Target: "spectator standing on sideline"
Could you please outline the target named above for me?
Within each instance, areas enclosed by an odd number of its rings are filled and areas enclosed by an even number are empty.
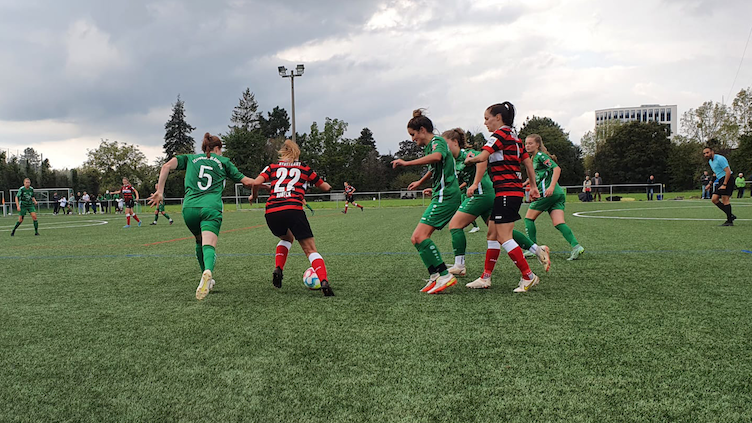
[[[75,198],[78,209],[78,213],[79,215],[83,214],[84,208],[83,197],[80,191],[77,193]]]
[[[56,191],[53,195],[53,196],[52,200],[54,204],[53,207],[53,215],[57,215],[59,211],[59,197]]]
[[[84,213],[82,214],[87,214],[89,213],[90,203],[90,197],[89,195],[85,190],[84,193],[81,199],[81,200],[83,204]]]
[[[654,192],[654,188],[655,180],[654,175],[650,175],[650,176],[647,181],[648,186],[647,187],[647,198],[648,202],[653,200]]]
[[[585,202],[589,202],[593,201],[592,194],[591,195],[592,189],[592,182],[589,176],[587,174],[583,183],[583,191],[585,194]]]
[[[67,214],[67,199],[65,195],[61,195],[56,205],[57,211],[55,214],[59,213],[61,209],[63,213],[63,214]]]
[[[743,198],[744,193],[745,189],[745,184],[746,184],[743,173],[740,172],[737,177],[735,181],[735,184],[738,191],[737,198]]]
[[[704,171],[700,178],[702,192],[701,190],[701,199],[710,199],[711,187],[712,178],[709,176],[707,171]]]
[[[110,212],[110,208],[112,204],[112,196],[109,191],[110,190],[106,190],[106,192],[104,196],[104,203],[105,213],[109,213]]]
[[[592,181],[595,186],[594,191],[594,200],[596,196],[597,197],[597,201],[602,201],[601,198],[602,189],[601,185],[603,184],[602,178],[600,176],[598,172],[596,172]]]
[[[68,198],[68,214],[72,214],[76,207],[75,199],[76,199],[75,195],[71,192],[69,197]]]

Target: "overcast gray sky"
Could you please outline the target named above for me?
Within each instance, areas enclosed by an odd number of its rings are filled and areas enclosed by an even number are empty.
[[[594,125],[594,109],[655,103],[679,105],[679,114],[708,100],[720,101],[730,91],[752,23],[751,0],[633,0],[620,2],[587,0],[496,1],[492,0],[282,1],[228,0],[217,1],[0,0],[0,148],[20,149],[31,146],[50,159],[54,168],[77,167],[102,137],[138,145],[151,160],[162,154],[164,127],[178,93],[186,103],[188,122],[197,127],[194,136],[226,131],[232,109],[247,86],[255,93],[263,111],[279,105],[290,111],[290,80],[278,77],[277,66],[305,63],[307,73],[295,82],[298,132],[308,132],[311,122],[331,117],[349,122],[348,136],[356,137],[364,126],[374,131],[380,153],[395,152],[400,141],[407,138],[405,127],[413,108],[424,107],[440,131],[457,125],[475,132],[483,130],[483,111],[489,104],[507,100],[517,105],[519,125],[527,115],[549,116],[561,124],[575,142]],[[732,94],[752,84],[752,50],[748,52]]]

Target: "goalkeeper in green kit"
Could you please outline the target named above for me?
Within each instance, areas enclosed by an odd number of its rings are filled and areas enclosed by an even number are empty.
[[[156,192],[149,197],[149,204],[152,208],[163,202],[165,182],[171,170],[186,170],[185,181],[185,194],[182,212],[186,226],[196,238],[196,255],[203,274],[196,292],[196,297],[199,301],[205,298],[214,285],[213,273],[216,255],[215,250],[222,222],[223,206],[221,195],[227,179],[242,183],[248,187],[253,187],[253,180],[242,174],[230,160],[222,156],[222,141],[216,136],[206,133],[203,140],[202,150],[206,154],[187,154],[174,157],[162,166]]]
[[[35,233],[35,236],[39,236],[37,215],[36,210],[37,201],[34,194],[34,190],[31,186],[31,182],[29,178],[24,178],[24,186],[20,187],[16,195],[15,200],[18,212],[19,212],[19,219],[10,235],[14,237],[16,229],[20,226],[27,212],[32,216]]]

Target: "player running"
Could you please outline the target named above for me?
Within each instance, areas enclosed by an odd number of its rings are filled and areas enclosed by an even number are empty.
[[[149,206],[156,207],[163,201],[165,184],[170,170],[186,170],[184,183],[185,191],[182,213],[186,225],[196,239],[196,254],[202,273],[201,279],[196,291],[196,299],[203,300],[213,288],[215,283],[213,278],[216,256],[216,247],[223,217],[223,205],[221,195],[227,179],[242,183],[246,186],[252,186],[252,180],[241,173],[229,159],[222,156],[222,141],[216,136],[206,133],[202,143],[202,150],[206,154],[187,154],[174,157],[162,166],[156,190],[149,198]]]
[[[364,207],[358,204],[354,200],[354,192],[356,191],[355,187],[351,185],[345,181],[344,184],[344,190],[346,199],[344,211],[341,213],[347,214],[348,206],[351,202],[355,206],[359,207],[363,212]]]
[[[392,161],[393,168],[400,166],[430,166],[428,171],[420,180],[410,183],[407,190],[414,190],[431,177],[433,181],[432,197],[431,202],[421,218],[411,237],[411,242],[419,252],[420,256],[430,275],[428,282],[420,291],[432,294],[440,292],[457,283],[456,277],[449,272],[438,249],[430,237],[436,229],[442,229],[451,219],[461,202],[461,195],[455,172],[454,158],[448,148],[447,143],[444,138],[433,134],[434,127],[430,119],[422,114],[422,110],[418,109],[413,112],[413,118],[407,123],[407,130],[413,141],[419,146],[424,147],[424,156],[415,160],[407,161],[400,159]]]
[[[470,197],[463,195],[461,204],[449,224],[455,258],[455,262],[448,272],[458,276],[466,276],[465,256],[467,243],[465,234],[463,229],[472,221],[480,217],[487,225],[493,208],[495,196],[492,182],[487,172],[482,177],[477,191],[474,196]],[[475,180],[476,164],[464,164],[465,158],[480,154],[480,152],[469,148],[466,144],[464,130],[456,128],[445,132],[441,135],[446,139],[449,148],[455,159],[456,170],[461,189]],[[550,265],[548,247],[536,245],[521,232],[513,229],[513,239],[524,249],[534,251],[540,262],[545,266],[545,270],[549,271]],[[488,282],[484,281],[475,281],[465,285],[469,288],[490,288],[490,278]],[[489,232],[487,237],[489,244],[489,248],[496,245],[495,233]]]
[[[716,176],[716,180],[714,185],[714,189],[711,200],[716,206],[726,214],[727,220],[719,226],[734,226],[733,221],[737,218],[732,212],[732,208],[730,204],[730,200],[734,187],[731,183],[732,172],[727,159],[723,156],[715,153],[713,147],[707,145],[703,150],[703,157],[708,160],[710,165]]]
[[[165,204],[163,199],[157,206],[154,215],[154,221],[149,225],[157,225],[157,221],[160,213],[169,220],[169,224],[172,225],[173,221],[170,217],[165,211]],[[154,186],[156,187],[154,188],[158,188],[158,184]]]
[[[309,183],[325,191],[329,191],[332,187],[317,175],[311,168],[299,161],[300,149],[296,143],[287,139],[279,151],[279,162],[271,164],[264,168],[257,178],[252,181],[254,185],[249,201],[257,196],[259,187],[269,182],[271,193],[266,203],[265,219],[271,232],[281,239],[276,248],[275,267],[272,276],[272,283],[277,288],[282,288],[283,270],[293,241],[297,240],[310,262],[321,282],[321,288],[324,296],[335,296],[329,283],[325,262],[316,249],[314,237],[303,208],[304,195]]]
[[[34,190],[31,186],[31,182],[29,178],[25,178],[23,186],[19,188],[15,198],[17,209],[19,213],[19,218],[14,228],[11,232],[10,236],[14,236],[16,230],[22,223],[27,212],[31,215],[33,222],[35,232],[35,236],[39,236],[37,215],[36,210],[37,201],[35,197]]]
[[[561,233],[572,248],[570,256],[567,260],[576,260],[585,250],[579,243],[571,230],[565,222],[564,213],[566,198],[565,192],[558,183],[561,172],[560,168],[555,161],[555,156],[550,155],[543,143],[541,136],[537,134],[533,134],[526,137],[525,144],[526,151],[532,159],[538,189],[541,194],[540,198],[531,203],[526,213],[524,221],[527,235],[535,243],[537,236],[535,221],[543,212],[548,212],[555,228]]]
[[[528,174],[533,178],[535,174],[531,161],[520,140],[514,133],[512,127],[515,115],[514,106],[508,102],[488,106],[484,114],[484,124],[492,134],[491,138],[483,148],[479,155],[467,158],[465,164],[477,163],[475,179],[472,185],[468,187],[467,196],[472,197],[478,189],[487,167],[495,190],[495,197],[493,209],[489,224],[489,233],[496,236],[494,245],[490,241],[486,256],[485,270],[477,282],[490,285],[490,277],[500,253],[500,247],[504,248],[510,258],[522,274],[518,287],[513,292],[526,292],[532,287],[538,284],[540,280],[530,269],[519,245],[513,238],[514,222],[520,219],[519,212],[524,195],[521,177],[521,166],[524,165]],[[534,200],[540,196],[537,187],[531,187],[530,197]]]
[[[140,199],[138,191],[130,184],[128,178],[122,178],[122,186],[120,190],[111,192],[114,194],[122,194],[124,202],[126,217],[126,225],[122,228],[130,228],[131,215],[137,222],[139,227],[141,226],[141,222],[134,210],[135,202]],[[135,195],[135,201],[134,198],[134,193]]]

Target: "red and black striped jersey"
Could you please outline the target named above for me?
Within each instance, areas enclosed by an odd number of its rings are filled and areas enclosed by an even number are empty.
[[[134,197],[134,190],[133,186],[129,184],[130,185],[125,185],[121,187],[121,190],[120,190],[124,200],[132,200]]]
[[[349,195],[354,193],[355,192],[355,188],[351,185],[350,185],[346,188],[345,189],[345,193]]]
[[[522,162],[529,157],[520,139],[512,132],[512,128],[504,126],[492,134],[490,139],[482,149],[490,153],[488,169],[488,173],[492,180],[496,196],[524,197],[524,191],[522,185],[521,170]]]
[[[288,163],[282,162],[267,165],[259,175],[263,177],[265,181],[270,182],[271,190],[270,198],[266,201],[266,213],[269,213],[286,210],[303,210],[303,201],[305,193],[309,183],[318,186],[325,182],[308,166],[299,162]]]

